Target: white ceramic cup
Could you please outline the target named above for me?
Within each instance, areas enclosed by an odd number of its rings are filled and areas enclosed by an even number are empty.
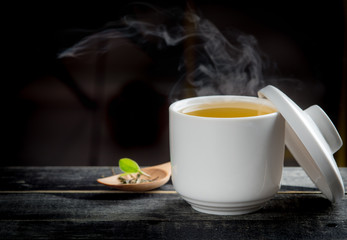
[[[259,116],[235,118],[220,118],[193,116],[183,113],[184,109],[205,103],[235,101],[244,101],[274,107],[268,100],[254,97],[234,96],[207,96],[184,99],[174,103],[169,107],[170,121],[170,153],[172,168],[172,180],[175,190],[195,209],[201,212],[222,215],[235,215],[248,213],[260,209],[264,203],[273,197],[279,189],[283,166],[284,152],[284,130],[285,122],[282,116],[277,112]]]

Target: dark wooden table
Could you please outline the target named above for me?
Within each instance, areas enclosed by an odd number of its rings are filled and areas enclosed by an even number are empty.
[[[267,203],[263,209],[251,214],[236,216],[217,216],[200,213],[194,210],[175,192],[171,183],[167,184],[159,189],[143,193],[134,193],[118,191],[102,185],[96,182],[97,178],[112,175],[111,167],[6,167],[0,169],[0,239],[347,239],[347,198],[333,205],[317,190],[302,169],[298,167],[286,167],[284,170],[281,189],[275,197]],[[340,168],[345,186],[347,185],[347,168]]]

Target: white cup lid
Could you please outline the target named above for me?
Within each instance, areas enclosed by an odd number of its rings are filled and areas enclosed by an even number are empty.
[[[258,93],[259,97],[269,99],[275,106],[282,115],[286,121],[285,132],[285,144],[296,160],[319,189],[330,201],[335,202],[343,198],[345,191],[343,181],[335,161],[333,155],[342,145],[342,141],[335,127],[329,118],[321,108],[316,105],[312,106],[304,111],[287,96],[277,88],[269,85],[262,89]]]

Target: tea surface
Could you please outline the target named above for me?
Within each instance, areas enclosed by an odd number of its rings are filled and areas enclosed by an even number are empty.
[[[214,103],[204,104],[188,108],[183,111],[184,114],[203,117],[226,118],[232,118],[247,117],[263,115],[271,113],[276,112],[276,110],[268,106],[254,103],[250,102],[225,102],[221,103]]]

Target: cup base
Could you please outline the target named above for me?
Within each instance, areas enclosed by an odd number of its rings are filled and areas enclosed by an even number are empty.
[[[239,203],[229,203],[211,202],[201,201],[181,196],[184,200],[188,202],[192,207],[194,209],[197,211],[204,213],[216,215],[241,215],[251,213],[256,211],[260,209],[264,206],[267,201],[271,199],[271,197],[269,198],[264,199],[255,201]]]

